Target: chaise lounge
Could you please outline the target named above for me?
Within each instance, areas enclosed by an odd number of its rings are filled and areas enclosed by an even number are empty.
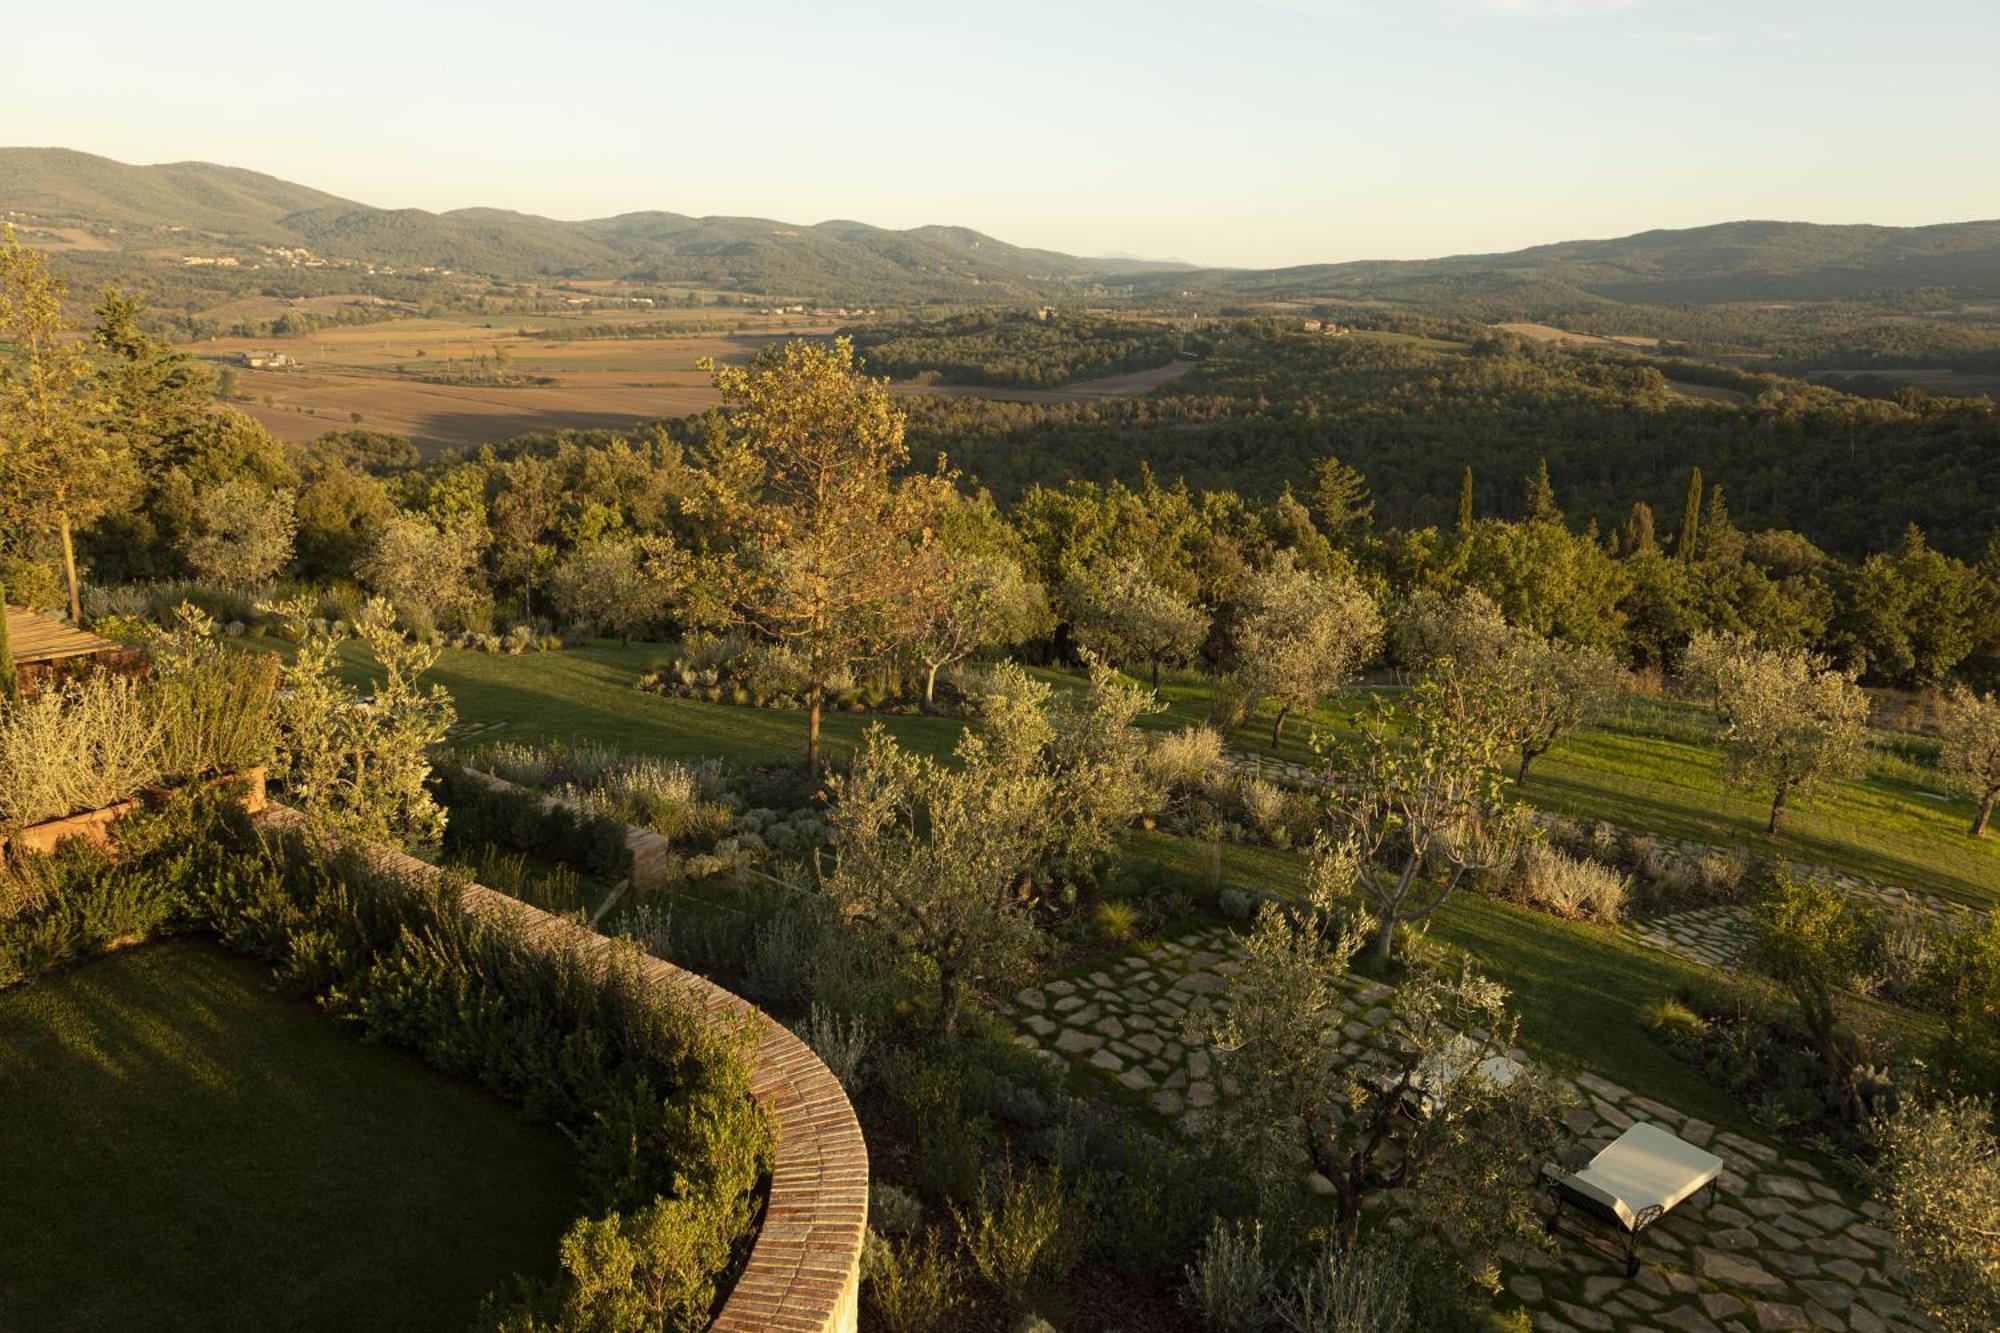
[[[1550,1162],[1542,1169],[1555,1203],[1546,1228],[1554,1235],[1566,1206],[1618,1230],[1624,1241],[1627,1277],[1636,1276],[1639,1233],[1706,1186],[1711,1204],[1719,1191],[1720,1157],[1689,1144],[1656,1125],[1636,1123],[1574,1173]]]

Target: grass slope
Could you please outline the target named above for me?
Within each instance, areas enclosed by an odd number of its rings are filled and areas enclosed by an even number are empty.
[[[518,1273],[551,1269],[558,1239],[578,1208],[573,1153],[557,1133],[534,1125],[477,1087],[440,1076],[405,1054],[367,1045],[307,1004],[276,995],[263,968],[206,942],[174,941],[147,946],[0,995],[0,1106],[5,1106],[5,1183],[0,1202],[0,1326],[46,1333],[117,1328],[162,1330],[436,1330],[466,1325],[484,1295]]]
[[[1862,774],[1830,784],[1814,798],[1789,810],[1784,831],[1776,840],[1765,835],[1769,795],[1729,786],[1712,716],[1697,707],[1661,699],[1629,697],[1608,717],[1535,762],[1520,798],[1541,808],[1587,820],[1607,820],[1626,826],[1850,871],[1861,876],[1983,906],[2000,905],[2000,838],[1972,839],[1966,835],[1973,807],[1967,799],[1941,791],[1935,773],[1896,752],[1907,739],[1877,732]],[[1180,673],[1164,682],[1160,694],[1168,709],[1145,720],[1145,725],[1170,729],[1208,721],[1217,683],[1212,678]],[[1271,747],[1269,713],[1248,719],[1227,738],[1232,749],[1307,763],[1313,760],[1304,720],[1291,722],[1283,747]],[[1348,733],[1353,715],[1369,705],[1359,691],[1318,709],[1311,726],[1328,738]]]
[[[670,654],[664,645],[599,642],[554,653],[510,657],[448,649],[430,676],[451,691],[461,721],[502,724],[475,737],[470,745],[502,740],[590,739],[635,751],[689,762],[713,757],[741,764],[792,762],[804,758],[807,723],[806,713],[720,705],[639,691],[634,684],[647,668]],[[950,749],[962,726],[950,718],[893,717],[883,719],[906,745],[932,753]],[[829,760],[838,762],[850,753],[872,720],[869,716],[828,712],[823,719],[823,740]]]
[[[1769,799],[1725,784],[1723,752],[1709,739],[1713,724],[1701,710],[1669,701],[1633,698],[1611,717],[1536,762],[1522,798],[1544,809],[1849,870],[1862,876],[1981,905],[2000,904],[2000,838],[1969,839],[1970,803],[1937,790],[1934,773],[1881,746],[1872,749],[1866,772],[1852,780],[1833,783],[1816,799],[1789,812],[1786,832],[1773,841],[1763,833]],[[448,650],[433,675],[453,693],[461,721],[499,724],[473,740],[592,739],[678,760],[717,758],[737,763],[790,762],[803,754],[806,719],[802,712],[751,709],[644,693],[632,688],[637,676],[671,651],[665,645],[598,642],[558,653],[512,657]],[[836,762],[850,752],[867,726],[878,719],[907,746],[929,753],[948,752],[962,728],[956,719],[828,714],[823,724],[828,757]],[[1166,730],[1209,720],[1216,680],[1180,672],[1165,679],[1159,693],[1166,709],[1141,723]],[[1283,747],[1272,750],[1267,715],[1249,719],[1228,737],[1232,749],[1302,761],[1312,758],[1305,721],[1291,722]],[[1311,723],[1324,736],[1341,734],[1364,701],[1358,693],[1320,708]],[[1039,670],[1035,674],[1063,688],[1081,688],[1081,677],[1071,672]]]

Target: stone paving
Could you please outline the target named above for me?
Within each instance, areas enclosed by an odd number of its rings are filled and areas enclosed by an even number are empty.
[[[1215,927],[1162,945],[1150,953],[1132,953],[1082,977],[1053,981],[1018,993],[1015,1014],[1019,1040],[1029,1048],[1091,1070],[1192,1133],[1199,1128],[1202,1114],[1219,1097],[1208,1050],[1186,1043],[1186,1015],[1226,989],[1229,975],[1237,969],[1235,937],[1227,927]],[[1345,1054],[1355,1055],[1366,1032],[1388,1019],[1387,987],[1356,977],[1342,978],[1353,1011]]]
[[[1665,914],[1630,922],[1624,928],[1630,936],[1652,947],[1720,969],[1731,969],[1741,961],[1749,940],[1748,907],[1738,904],[1723,904]],[[1984,918],[1984,911],[1917,891],[1870,882],[1855,876],[1818,867],[1798,867],[1801,873],[1832,879],[1846,890],[1892,913],[1921,915],[1936,920]]]
[[[1888,1274],[1890,1241],[1880,1204],[1849,1202],[1813,1164],[1713,1126],[1585,1072],[1571,1080],[1577,1102],[1568,1119],[1581,1144],[1595,1151],[1636,1121],[1652,1122],[1724,1158],[1721,1197],[1713,1206],[1699,1195],[1643,1234],[1640,1274],[1627,1281],[1621,1252],[1609,1233],[1567,1220],[1552,1253],[1527,1255],[1505,1278],[1509,1289],[1531,1310],[1536,1329],[1597,1333],[1678,1330],[1682,1333],[1762,1333],[1783,1329],[1827,1329],[1842,1333],[1927,1332],[1934,1326],[1898,1295]],[[1019,993],[1011,1014],[1022,1044],[1102,1082],[1109,1097],[1142,1104],[1186,1129],[1198,1128],[1204,1111],[1232,1091],[1214,1076],[1208,1051],[1187,1041],[1185,1017],[1191,1008],[1220,999],[1237,964],[1234,934],[1221,926],[1106,963],[1085,975],[1050,981]],[[1386,986],[1350,977],[1345,1052],[1351,1057],[1388,1017]]]

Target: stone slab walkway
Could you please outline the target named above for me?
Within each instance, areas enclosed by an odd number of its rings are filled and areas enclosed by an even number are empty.
[[[1816,1166],[1585,1073],[1570,1079],[1577,1103],[1568,1120],[1580,1142],[1595,1151],[1637,1120],[1658,1125],[1724,1158],[1721,1197],[1713,1206],[1693,1199],[1645,1234],[1638,1277],[1625,1279],[1622,1256],[1611,1236],[1565,1224],[1556,1251],[1529,1256],[1505,1277],[1509,1288],[1530,1310],[1537,1329],[1599,1333],[1678,1330],[1682,1333],[1762,1333],[1783,1329],[1824,1329],[1842,1333],[1927,1333],[1933,1326],[1898,1294],[1889,1275],[1889,1238],[1880,1204],[1850,1201]],[[1187,1041],[1184,1016],[1198,1004],[1219,1001],[1237,964],[1236,936],[1217,927],[1019,993],[1010,1014],[1021,1044],[1101,1085],[1107,1097],[1146,1108],[1186,1129],[1198,1128],[1204,1112],[1231,1091],[1214,1076],[1209,1051]],[[1388,987],[1356,977],[1347,979],[1345,1053],[1354,1056],[1388,1018]]]
[[[1740,904],[1721,904],[1630,921],[1624,928],[1627,935],[1657,949],[1720,969],[1733,969],[1743,960],[1749,937],[1748,908]],[[1872,883],[1858,877],[1821,868],[1799,867],[1801,873],[1834,880],[1845,890],[1891,913],[1920,915],[1936,921],[1984,919],[1985,913],[1980,909],[1955,903],[1923,892]]]

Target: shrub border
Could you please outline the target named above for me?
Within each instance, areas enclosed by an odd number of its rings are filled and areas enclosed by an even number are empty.
[[[862,1243],[866,1231],[869,1169],[866,1144],[848,1098],[835,1077],[803,1041],[755,1006],[707,979],[648,956],[640,964],[650,985],[674,991],[696,1010],[704,1024],[735,1032],[748,1025],[754,1033],[748,1056],[752,1096],[772,1115],[776,1138],[769,1198],[750,1256],[711,1327],[711,1333],[857,1333]],[[515,920],[524,940],[596,954],[612,946],[603,935],[473,883],[462,890],[459,904],[471,915]],[[394,849],[372,844],[364,852],[379,869],[407,879],[436,881],[442,871]],[[255,818],[259,828],[285,837],[305,832],[307,820],[298,811],[273,803]]]

